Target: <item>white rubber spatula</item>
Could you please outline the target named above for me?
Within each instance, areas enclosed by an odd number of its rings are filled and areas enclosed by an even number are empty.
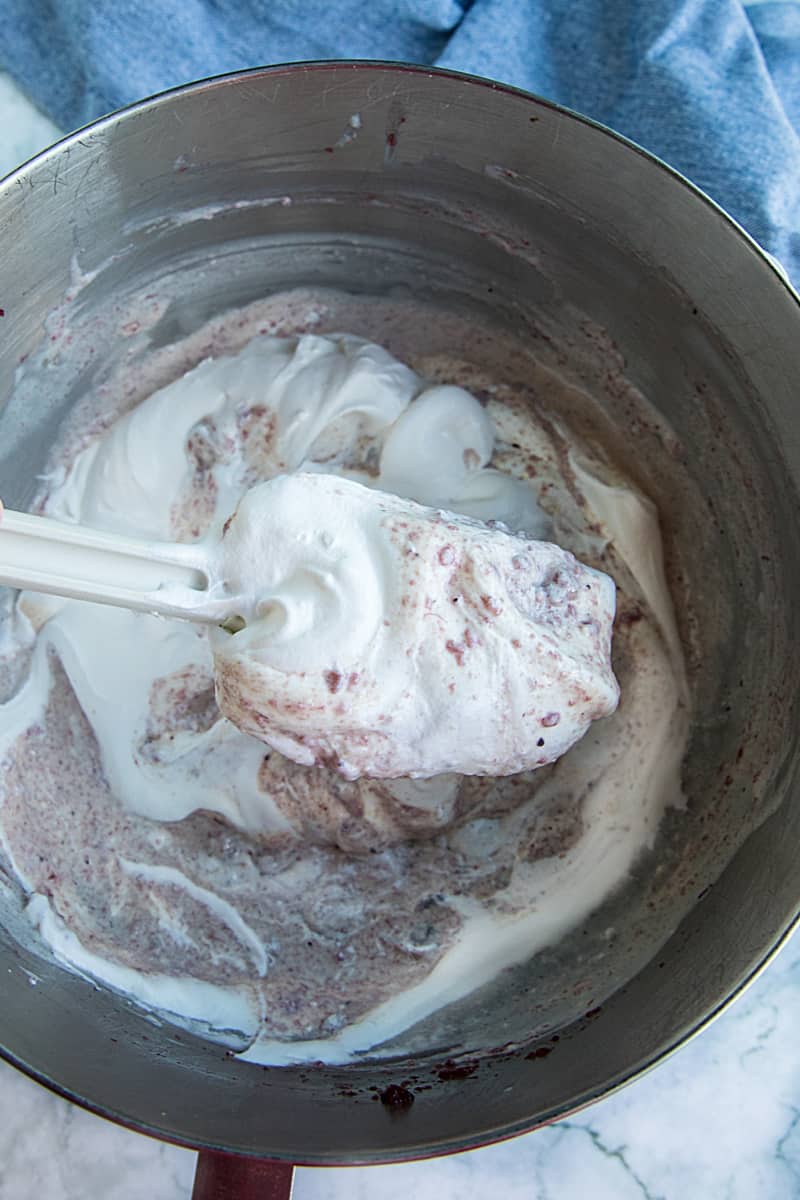
[[[224,589],[211,578],[211,563],[206,551],[197,545],[150,541],[96,530],[47,518],[4,509],[0,501],[0,584],[208,624],[222,624],[231,613],[235,601],[224,597]]]

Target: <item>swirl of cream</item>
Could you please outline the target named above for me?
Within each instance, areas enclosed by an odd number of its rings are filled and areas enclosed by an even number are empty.
[[[281,370],[272,378],[268,393],[269,406],[278,413],[276,445],[281,460],[281,470],[296,470],[314,449],[323,450],[317,443],[321,437],[330,437],[346,421],[358,420],[358,428],[350,432],[379,433],[399,417],[420,387],[419,376],[379,346],[347,333],[326,337],[306,335],[298,339]],[[271,352],[285,344],[286,339],[271,338]]]
[[[66,479],[50,493],[47,515],[121,533],[169,539],[171,507],[189,468],[185,446],[192,430],[200,421],[217,420],[223,428],[240,413],[258,404],[274,414],[270,474],[296,469],[316,450],[326,451],[325,442],[346,443],[363,432],[373,436],[392,426],[422,385],[419,377],[380,346],[346,333],[329,337],[310,335],[288,338],[265,335],[253,339],[239,354],[207,359],[121,417],[78,455]],[[219,462],[216,466],[219,523],[228,516],[244,490],[236,471]]]
[[[378,487],[437,508],[446,508],[483,520],[493,519],[501,522],[514,532],[523,532],[541,539],[551,534],[550,523],[528,484],[487,466],[491,459],[495,442],[494,424],[485,409],[472,394],[457,386],[444,385],[428,388],[398,417],[387,434],[381,454]]]

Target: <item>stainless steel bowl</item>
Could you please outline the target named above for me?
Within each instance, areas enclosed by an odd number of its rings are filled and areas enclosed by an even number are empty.
[[[0,399],[0,490],[7,503],[24,507],[62,417],[88,387],[97,385],[130,348],[120,315],[148,289],[170,300],[150,333],[151,346],[170,342],[229,308],[283,287],[307,284],[432,297],[548,349],[545,331],[560,327],[568,341],[586,315],[616,341],[628,377],[666,417],[677,435],[672,460],[645,482],[660,504],[669,559],[689,579],[693,614],[681,614],[692,670],[696,717],[684,776],[689,807],[665,820],[657,855],[644,862],[635,881],[571,938],[415,1032],[412,1058],[340,1068],[253,1068],[205,1040],[153,1021],[132,1004],[43,958],[25,935],[13,885],[2,894],[0,1042],[7,1059],[77,1102],[139,1130],[188,1145],[306,1163],[387,1161],[463,1148],[532,1128],[602,1096],[662,1058],[718,1011],[764,963],[796,920],[800,892],[800,805],[796,798],[800,621],[800,526],[798,522],[800,321],[797,298],[758,247],[710,201],[667,167],[605,129],[534,97],[486,81],[406,66],[355,63],[294,65],[214,79],[145,102],[78,132],[19,171],[0,187]],[[600,957],[586,950],[610,920],[622,931],[613,954]],[[583,377],[625,419],[598,361]],[[694,484],[694,503],[669,492],[676,463]],[[375,1102],[391,1084],[405,1087],[414,1104]],[[649,431],[630,428],[632,470]],[[554,1023],[562,1025],[557,1043],[535,1039]],[[443,1068],[443,1059],[469,1052],[471,1059]]]

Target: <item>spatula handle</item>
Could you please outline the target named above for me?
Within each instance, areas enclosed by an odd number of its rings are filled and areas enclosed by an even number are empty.
[[[208,623],[220,620],[219,614],[212,615],[204,608],[210,584],[207,556],[200,546],[147,541],[4,509],[0,503],[0,584],[142,611]]]

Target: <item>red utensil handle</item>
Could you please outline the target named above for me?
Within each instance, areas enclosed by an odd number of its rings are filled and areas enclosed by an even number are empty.
[[[192,1200],[291,1200],[294,1170],[293,1164],[270,1160],[256,1159],[221,1153],[204,1151],[199,1153],[192,1195]]]

